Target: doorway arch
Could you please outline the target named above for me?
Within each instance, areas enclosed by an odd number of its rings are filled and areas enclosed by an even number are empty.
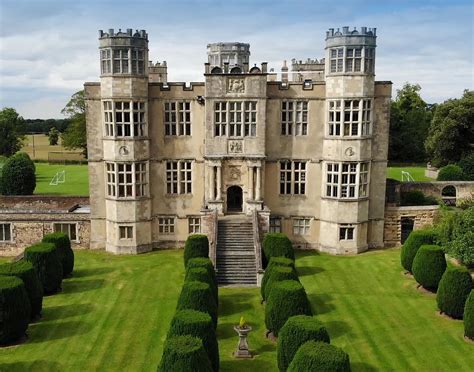
[[[242,212],[243,196],[243,191],[241,187],[237,186],[230,186],[227,190],[227,212]]]

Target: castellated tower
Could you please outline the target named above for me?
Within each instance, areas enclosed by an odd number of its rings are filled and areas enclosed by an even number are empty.
[[[135,253],[151,250],[151,212],[149,182],[149,159],[150,155],[148,131],[148,35],[143,29],[135,32],[128,28],[126,32],[110,30],[107,32],[99,31],[101,77],[100,88],[100,110],[88,110],[96,115],[100,113],[101,117],[88,118],[89,169],[91,181],[95,186],[91,188],[91,205],[95,206],[91,213],[91,246],[105,246],[107,251],[118,253]],[[96,186],[102,184],[102,188]]]
[[[363,27],[359,30],[343,27],[342,31],[331,29],[326,34],[325,70],[326,74],[326,123],[323,143],[322,166],[324,176],[321,194],[321,230],[326,232],[320,236],[320,249],[339,254],[361,252],[372,246],[383,246],[383,226],[385,177],[387,148],[386,140],[380,143],[381,139],[387,138],[388,127],[374,108],[380,109],[386,102],[375,102],[376,90],[374,65],[375,65],[376,30]],[[384,123],[378,126],[378,119]]]

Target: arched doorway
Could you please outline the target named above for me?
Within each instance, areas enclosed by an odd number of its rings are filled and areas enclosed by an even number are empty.
[[[441,193],[443,202],[447,205],[450,206],[455,206],[456,204],[456,189],[453,185],[448,185],[443,188]]]
[[[232,186],[227,189],[227,212],[242,212],[243,194],[242,188],[238,186]]]

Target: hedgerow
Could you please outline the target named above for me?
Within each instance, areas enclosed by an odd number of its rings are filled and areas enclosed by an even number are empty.
[[[401,249],[401,264],[403,268],[409,272],[412,272],[412,264],[418,250],[422,245],[427,244],[434,244],[436,239],[436,235],[435,231],[431,230],[416,230],[411,232]]]
[[[263,298],[265,301],[274,284],[286,280],[292,280],[299,281],[299,279],[295,269],[292,267],[275,266],[270,272],[263,291]]]
[[[213,320],[214,328],[217,326],[217,305],[211,290],[209,284],[196,281],[186,281],[183,285],[177,306],[177,311],[189,309],[204,312],[209,314]]]
[[[184,264],[186,268],[187,263],[190,259],[198,257],[209,257],[209,242],[207,236],[203,234],[195,234],[188,236],[188,237],[185,243],[184,252]]]
[[[31,317],[31,307],[25,286],[22,280],[14,276],[0,276],[0,344],[5,344],[14,342],[24,335],[28,327],[28,324]]]
[[[61,232],[56,232],[48,234],[43,237],[42,241],[48,243],[52,243],[56,246],[60,260],[62,264],[63,272],[63,278],[67,277],[73,272],[74,264],[74,253],[71,247],[71,243],[69,237],[65,234]]]
[[[264,266],[265,268],[272,257],[284,257],[289,258],[293,260],[295,259],[294,250],[291,242],[285,234],[281,233],[267,233],[264,238],[262,244],[264,254],[263,259]]]
[[[24,255],[26,260],[32,263],[36,270],[39,278],[42,284],[43,288],[45,294],[51,294],[57,292],[61,287],[62,277],[63,279],[62,265],[59,258],[58,252],[55,245],[51,243],[38,243],[25,249]]]
[[[299,348],[294,357],[288,369],[288,372],[312,372],[316,371],[337,372],[351,372],[349,355],[342,350],[330,344],[322,342],[308,341]]]
[[[183,335],[170,338],[166,340],[164,347],[163,355],[157,371],[164,372],[170,372],[174,371],[185,372],[212,372],[213,370],[208,356],[204,349],[202,341],[198,338],[187,335]]]

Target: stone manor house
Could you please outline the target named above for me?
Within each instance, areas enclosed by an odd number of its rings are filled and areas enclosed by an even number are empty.
[[[148,34],[143,30],[99,31],[100,83],[85,83],[90,185],[90,248],[102,248],[117,253],[137,253],[181,244],[190,233],[208,233],[214,253],[225,230],[236,243],[254,234],[253,246],[266,231],[286,233],[296,246],[341,254],[359,252],[384,245],[384,214],[391,82],[375,80],[376,29],[363,27],[358,29],[327,30],[325,56],[322,60],[292,61],[291,72],[285,62],[280,79],[264,62],[258,65],[250,63],[250,44],[234,42],[207,45],[208,59],[203,68],[204,82],[186,84],[167,81],[167,63],[148,63]],[[238,233],[239,228],[247,224],[249,228]]]

